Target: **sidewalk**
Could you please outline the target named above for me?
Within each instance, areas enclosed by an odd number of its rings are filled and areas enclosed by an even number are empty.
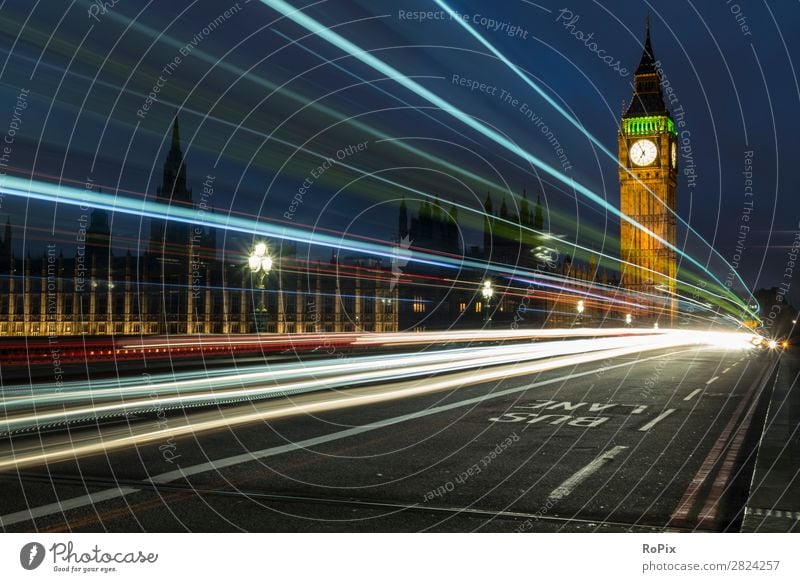
[[[764,429],[759,445],[754,473],[741,530],[743,532],[800,532],[800,382],[800,354],[796,348],[783,354],[771,396]]]

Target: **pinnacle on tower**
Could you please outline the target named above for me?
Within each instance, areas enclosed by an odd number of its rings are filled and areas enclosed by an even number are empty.
[[[179,124],[177,110],[176,112],[173,123],[172,141],[171,146],[174,150],[180,151],[180,145]]]
[[[640,63],[636,71],[635,75],[656,73],[655,59],[654,56],[651,43],[650,28],[649,13],[646,20],[646,36],[642,56],[640,60]]]
[[[399,219],[398,217],[399,225],[398,234],[400,239],[404,238],[408,235],[409,231],[409,225],[407,207],[405,196],[403,196],[401,202],[399,213]]]
[[[646,26],[646,33],[642,55],[634,76],[634,92],[631,100],[624,113],[622,118],[668,115],[667,108],[663,98],[661,86],[661,73],[652,48],[649,21],[648,15]]]

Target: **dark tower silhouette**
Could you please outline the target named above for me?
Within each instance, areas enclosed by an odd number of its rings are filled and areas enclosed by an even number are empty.
[[[523,198],[520,205],[519,219],[519,223],[524,226],[531,226],[531,218],[529,201],[528,201],[526,189],[523,187]]]
[[[457,215],[453,216],[452,212],[444,211],[441,205],[441,201],[437,198],[434,202],[429,203],[423,199],[417,217],[411,217],[407,233],[413,243],[414,247],[455,254],[459,254],[461,250],[458,236]],[[406,209],[401,205],[400,214],[400,228],[402,232]]]
[[[173,122],[171,146],[166,158],[163,170],[162,183],[157,189],[157,194],[156,198],[158,202],[185,208],[193,208],[192,191],[187,185],[187,170],[180,144],[179,124],[177,114]],[[154,256],[163,256],[178,255],[187,248],[189,240],[189,227],[186,223],[154,219],[151,224],[150,254]]]
[[[398,235],[401,240],[405,238],[409,233],[409,225],[407,207],[405,197],[402,197],[399,213],[399,222]]]
[[[11,271],[12,247],[12,230],[10,220],[8,217],[5,227],[4,237],[0,242],[0,273],[7,273]]]
[[[493,209],[493,205],[490,193],[488,192],[484,203],[483,232],[483,241],[484,255],[487,261],[490,257],[492,246],[492,241],[494,226]]]
[[[108,214],[106,211],[97,209],[91,213],[90,223],[87,233],[87,240],[86,247],[87,257],[90,262],[94,259],[98,268],[107,269],[109,265],[111,242],[111,233],[109,223]]]
[[[203,231],[198,239],[193,226],[184,222],[154,219],[151,224],[151,237],[149,251],[149,258],[152,264],[148,266],[148,271],[159,291],[150,295],[149,312],[162,314],[162,324],[167,333],[186,333],[186,319],[195,307],[190,300],[192,296],[183,291],[193,284],[192,275],[203,272],[203,265],[195,263],[200,269],[190,272],[192,258],[200,255],[203,245],[207,243],[203,239]],[[157,201],[176,209],[193,209],[192,191],[187,186],[187,169],[180,143],[179,122],[176,114],[173,124],[171,146],[165,161],[161,186],[157,188]]]
[[[540,232],[544,230],[544,225],[543,208],[541,202],[541,197],[540,193],[537,197],[537,201],[535,207],[532,226],[534,229]]]

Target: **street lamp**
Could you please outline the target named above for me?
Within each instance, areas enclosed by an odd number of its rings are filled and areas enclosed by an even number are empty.
[[[259,291],[259,298],[256,316],[257,333],[264,333],[266,326],[266,310],[264,293],[265,287],[265,280],[272,267],[273,261],[269,255],[267,245],[263,242],[259,242],[254,247],[248,258],[248,265],[253,276],[257,278],[257,287]]]
[[[494,291],[490,280],[488,279],[483,282],[481,289],[481,294],[484,301],[484,323],[485,327],[491,325],[491,315],[490,310],[491,298],[493,297]]]
[[[576,308],[578,315],[576,324],[577,323],[578,325],[582,325],[582,322],[583,314],[585,310],[585,304],[583,300],[579,300],[577,303]]]
[[[632,322],[632,315],[630,314],[626,314],[625,317],[625,322],[626,326],[631,326]]]

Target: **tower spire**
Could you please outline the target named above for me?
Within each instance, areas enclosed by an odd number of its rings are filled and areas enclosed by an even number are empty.
[[[659,115],[667,115],[668,111],[663,98],[661,83],[661,71],[652,49],[649,14],[646,19],[646,33],[642,55],[634,76],[634,91],[631,101],[623,114],[623,118]]]
[[[656,62],[652,48],[650,28],[650,19],[648,13],[646,20],[646,34],[642,56],[638,67],[636,71],[636,75],[657,73],[655,64]]]
[[[173,125],[172,140],[172,149],[180,151],[180,143],[179,126],[178,115],[177,110],[174,117]]]
[[[187,183],[187,170],[183,154],[180,147],[180,136],[178,116],[178,111],[176,110],[172,125],[172,135],[171,146],[167,154],[163,167],[162,184],[157,187],[156,196],[161,201],[167,201],[172,204],[179,204],[190,208],[193,203],[192,192]],[[177,223],[167,223],[163,220],[153,219],[151,223],[151,236],[149,252],[154,255],[162,254],[165,245],[175,248],[184,247],[189,243],[189,236],[188,225]]]
[[[409,227],[407,210],[407,206],[405,196],[403,195],[399,211],[399,231],[398,233],[401,240],[408,236],[409,232]]]

